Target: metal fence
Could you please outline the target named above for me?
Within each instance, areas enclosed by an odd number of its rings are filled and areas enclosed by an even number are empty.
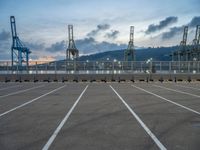
[[[131,62],[123,61],[67,61],[47,62],[31,61],[30,60],[28,68],[27,66],[19,66],[15,64],[14,66],[11,66],[11,62],[5,61],[0,61],[0,74],[134,74],[132,73],[138,74],[142,73],[153,74],[159,73],[160,74],[168,74],[185,73],[200,74],[200,61],[145,61],[135,61]]]

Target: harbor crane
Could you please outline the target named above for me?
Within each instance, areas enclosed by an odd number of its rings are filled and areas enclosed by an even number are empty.
[[[128,47],[124,52],[124,61],[135,61],[135,56],[134,41],[134,26],[130,26],[130,38],[129,42]]]
[[[29,64],[29,55],[31,52],[23,43],[20,39],[17,34],[16,27],[15,17],[14,16],[10,16],[11,31],[12,35],[12,40],[11,53],[12,67],[16,65],[20,67],[22,67],[24,63],[28,68]]]
[[[68,38],[69,42],[68,40],[69,44],[68,42],[68,47],[66,51],[66,60],[76,60],[79,56],[79,51],[76,47],[74,40],[73,31],[73,25],[68,25]]]

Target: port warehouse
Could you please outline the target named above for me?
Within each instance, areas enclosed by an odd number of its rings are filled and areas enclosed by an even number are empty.
[[[132,62],[122,61],[116,61],[118,62],[110,61],[56,61],[54,62],[30,62],[30,66],[14,66],[16,67],[11,66],[11,62],[1,62],[0,68],[1,72],[0,79],[2,82],[17,81],[21,82],[24,81],[36,82],[37,81],[46,81],[50,82],[55,81],[63,82],[72,81],[92,81],[103,81],[105,82],[110,81],[114,81],[118,82],[123,81],[169,81],[200,81],[200,61],[192,61],[188,62],[184,61],[180,62],[170,61],[163,62],[161,61],[157,62],[151,61]]]

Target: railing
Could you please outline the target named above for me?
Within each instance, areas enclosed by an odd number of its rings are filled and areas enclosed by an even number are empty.
[[[131,74],[135,73],[136,74],[144,73],[151,74],[151,73],[156,74],[156,73],[161,74],[168,74],[185,73],[200,74],[200,61],[187,61],[189,62],[183,61],[146,61],[148,62],[142,61],[136,61],[132,62],[122,61],[71,61],[43,62],[35,61],[30,61],[28,67],[24,66],[19,66],[15,64],[11,67],[11,62],[5,61],[0,61],[0,74]]]

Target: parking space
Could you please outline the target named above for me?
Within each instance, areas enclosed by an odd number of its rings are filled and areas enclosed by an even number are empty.
[[[82,149],[84,146],[84,149],[132,149],[133,147],[137,149],[142,149],[149,148],[158,149],[148,135],[132,116],[128,110],[121,102],[117,96],[115,95],[107,84],[93,84],[90,85],[68,121],[63,127],[55,141],[50,149]]]
[[[182,94],[191,96],[195,97],[200,98],[200,86],[199,88],[197,87],[191,87],[187,85],[189,84],[184,85],[172,83],[173,84],[154,84],[154,86],[158,86],[157,87],[165,89],[165,90],[169,90],[173,91],[177,93],[181,93]]]
[[[186,83],[99,83],[45,83],[41,82],[39,83],[4,83],[0,84],[0,145],[1,149],[9,150],[14,149],[27,150],[44,149],[42,150],[53,149],[57,149],[61,150],[70,149],[128,149],[199,149],[200,129],[200,96],[199,92],[200,86],[199,82],[190,84]]]
[[[5,99],[7,97],[13,96],[14,97],[18,95],[18,94],[22,94],[22,95],[27,93],[28,92],[33,91],[31,90],[36,89],[44,86],[46,84],[44,83],[22,83],[20,84],[13,85],[7,86],[6,84],[4,89],[3,87],[1,91],[0,89],[0,99],[1,99],[0,101],[4,101],[2,100]]]
[[[183,88],[184,87],[178,87],[174,85],[176,84],[157,84],[159,83],[155,84],[140,85],[138,86],[144,89],[157,95],[172,101],[192,109],[193,110],[198,111],[200,114],[200,96],[197,94],[200,93],[196,90]],[[184,85],[187,86],[187,85],[188,84]]]
[[[160,98],[143,91],[132,86],[132,90],[130,90],[130,85],[124,85],[116,84],[115,87],[118,92],[135,111],[152,131],[168,149],[198,149],[199,134],[200,132],[198,127],[195,128],[194,126],[199,123],[200,119],[199,115],[189,111],[183,108],[168,102]],[[159,89],[153,88],[151,84],[134,84],[134,86],[139,87],[146,90],[162,95]],[[172,93],[167,93],[167,95],[173,95],[172,98],[177,95]],[[177,98],[175,97],[174,100]]]

